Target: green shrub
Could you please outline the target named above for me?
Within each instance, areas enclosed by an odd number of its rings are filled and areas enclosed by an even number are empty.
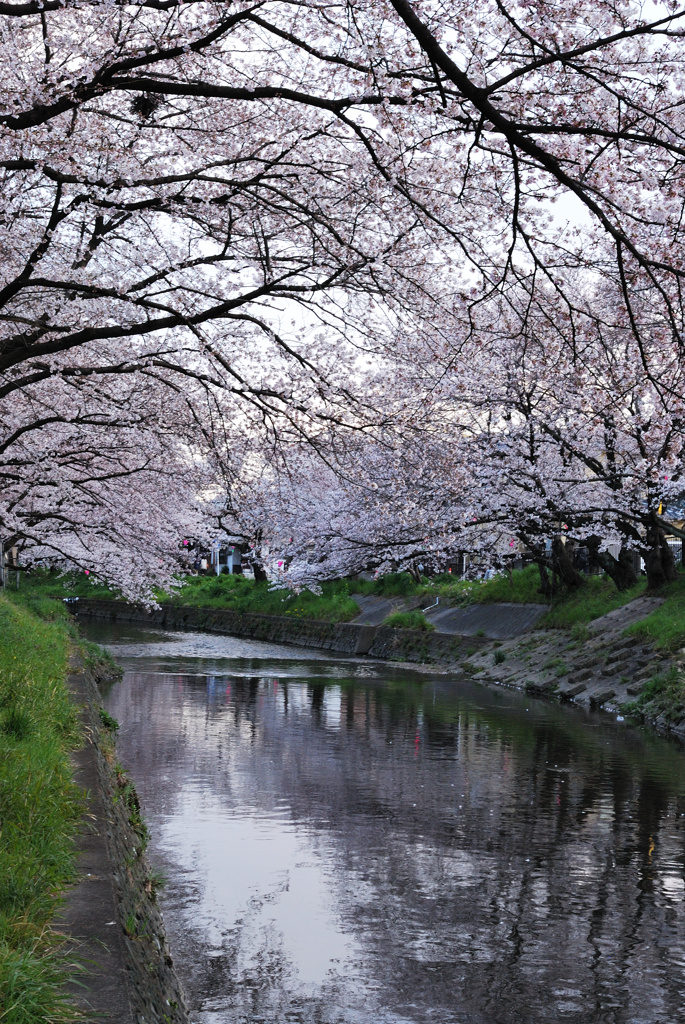
[[[104,707],[100,707],[98,711],[100,719],[104,728],[111,732],[116,732],[119,728],[119,723]]]

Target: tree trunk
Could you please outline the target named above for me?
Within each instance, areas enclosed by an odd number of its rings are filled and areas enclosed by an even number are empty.
[[[649,590],[657,590],[677,578],[677,569],[673,554],[667,542],[665,533],[656,526],[650,525],[647,529],[647,542],[648,546],[643,552]]]
[[[263,582],[267,580],[267,575],[263,568],[261,564],[253,561],[252,565],[253,569],[255,582]]]
[[[662,557],[662,563],[667,582],[674,582],[678,576],[678,572],[674,554],[672,549],[668,543],[666,534],[662,531],[660,534],[660,545]]]
[[[629,589],[637,583],[637,575],[633,566],[632,553],[624,545],[620,548],[618,560],[607,551],[599,551],[600,540],[598,537],[591,537],[586,541],[591,563],[600,567],[610,576],[620,592]]]
[[[555,537],[552,542],[552,563],[554,571],[559,577],[562,583],[570,589],[576,589],[583,585],[583,576],[574,568],[568,549],[560,537]]]
[[[553,594],[553,587],[548,570],[550,566],[550,560],[547,556],[543,544],[533,541],[530,537],[525,534],[521,534],[520,539],[526,549],[527,547],[531,553],[532,559],[536,564],[538,568],[540,579],[540,585],[537,592],[547,599],[551,599]]]
[[[550,599],[552,595],[552,586],[546,565],[539,559],[537,562],[540,578],[540,586],[537,592]]]
[[[636,585],[638,579],[638,575],[634,567],[633,552],[624,546],[622,546],[619,552],[619,557],[617,561],[617,571],[614,580],[617,586],[620,591],[626,590]]]
[[[407,570],[409,574],[416,584],[420,586],[421,580],[421,575],[420,571],[414,563]]]

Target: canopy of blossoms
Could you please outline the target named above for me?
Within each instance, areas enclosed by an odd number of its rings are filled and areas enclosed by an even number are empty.
[[[575,0],[569,3],[438,0],[236,1],[9,0],[0,4],[3,74],[0,80],[0,539],[41,557],[48,551],[108,575],[133,594],[170,573],[180,534],[216,528],[204,496],[226,493],[232,514],[274,522],[273,537],[297,535],[308,552],[323,543],[330,508],[351,517],[335,531],[383,565],[461,546],[486,550],[558,535],[560,522],[600,553],[612,539],[647,553],[661,551],[662,502],[680,489],[683,304],[683,10],[676,4]],[[318,571],[356,565],[337,540]],[[293,494],[306,506],[293,533],[285,525]]]

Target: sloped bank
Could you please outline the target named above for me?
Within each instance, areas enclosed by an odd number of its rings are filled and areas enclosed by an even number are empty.
[[[69,685],[80,707],[86,741],[76,760],[77,781],[88,790],[88,828],[83,831],[79,843],[79,878],[76,886],[68,893],[60,924],[78,957],[86,964],[85,972],[71,994],[87,1016],[123,1024],[187,1024],[188,1018],[181,986],[175,974],[162,919],[157,903],[155,877],[145,853],[147,834],[135,789],[116,759],[114,739],[115,723],[103,710],[97,683],[111,681],[105,670],[90,669],[77,653],[72,659]]]
[[[458,662],[474,654],[489,642],[481,637],[462,637],[355,623],[339,623],[283,616],[270,616],[193,606],[164,605],[157,609],[147,610],[124,602],[84,599],[72,603],[71,610],[79,617],[111,622],[127,622],[170,629],[207,631],[268,642],[312,648],[350,655],[365,655],[386,660],[396,660],[441,664]]]
[[[685,650],[675,653],[665,652],[643,637],[630,633],[629,627],[643,620],[663,603],[663,597],[641,597],[575,630],[538,630],[505,642],[494,644],[472,656],[463,666],[476,680],[522,689],[532,694],[569,701],[591,708],[623,713],[685,740]]]

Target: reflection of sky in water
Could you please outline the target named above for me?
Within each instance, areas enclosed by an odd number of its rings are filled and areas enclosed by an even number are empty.
[[[282,808],[282,816],[258,817],[246,814],[227,814],[222,802],[204,790],[188,785],[178,796],[178,812],[163,824],[157,841],[174,861],[192,867],[202,884],[187,916],[189,926],[201,932],[209,955],[224,951],[225,928],[221,922],[240,922],[241,944],[247,958],[240,966],[244,972],[257,965],[249,962],[261,952],[265,936],[274,935],[276,942],[286,950],[295,976],[293,980],[308,985],[322,985],[331,971],[342,972],[344,961],[359,952],[353,939],[345,935],[336,916],[322,858],[318,854],[307,833],[294,827],[288,820],[287,808]]]
[[[90,631],[93,639],[110,639],[115,655],[126,654],[124,680],[109,691],[107,707],[121,722],[118,753],[136,780],[151,833],[150,856],[170,877],[161,899],[170,940],[196,1024],[609,1024],[676,1024],[685,1018],[685,770],[682,751],[657,737],[598,716],[519,695],[382,665],[200,634],[162,634],[100,626]]]
[[[119,659],[142,658],[200,658],[205,661],[255,658],[264,661],[274,657],[281,665],[285,661],[329,661],[331,657],[315,649],[281,646],[261,641],[239,638],[218,634],[160,630],[146,631],[137,626],[123,627],[115,639],[108,627],[89,624],[88,636],[102,635],[103,642]]]
[[[375,678],[380,671],[363,658],[338,654],[331,655],[313,648],[286,647],[268,642],[200,632],[182,632],[166,630],[147,630],[136,625],[111,625],[94,622],[83,624],[88,636],[108,649],[122,666],[140,670],[143,666],[160,672],[227,673],[237,675],[266,674],[271,668],[279,677],[320,675],[327,678],[354,677]],[[396,669],[400,674],[422,676],[429,670],[418,666],[411,669]]]

